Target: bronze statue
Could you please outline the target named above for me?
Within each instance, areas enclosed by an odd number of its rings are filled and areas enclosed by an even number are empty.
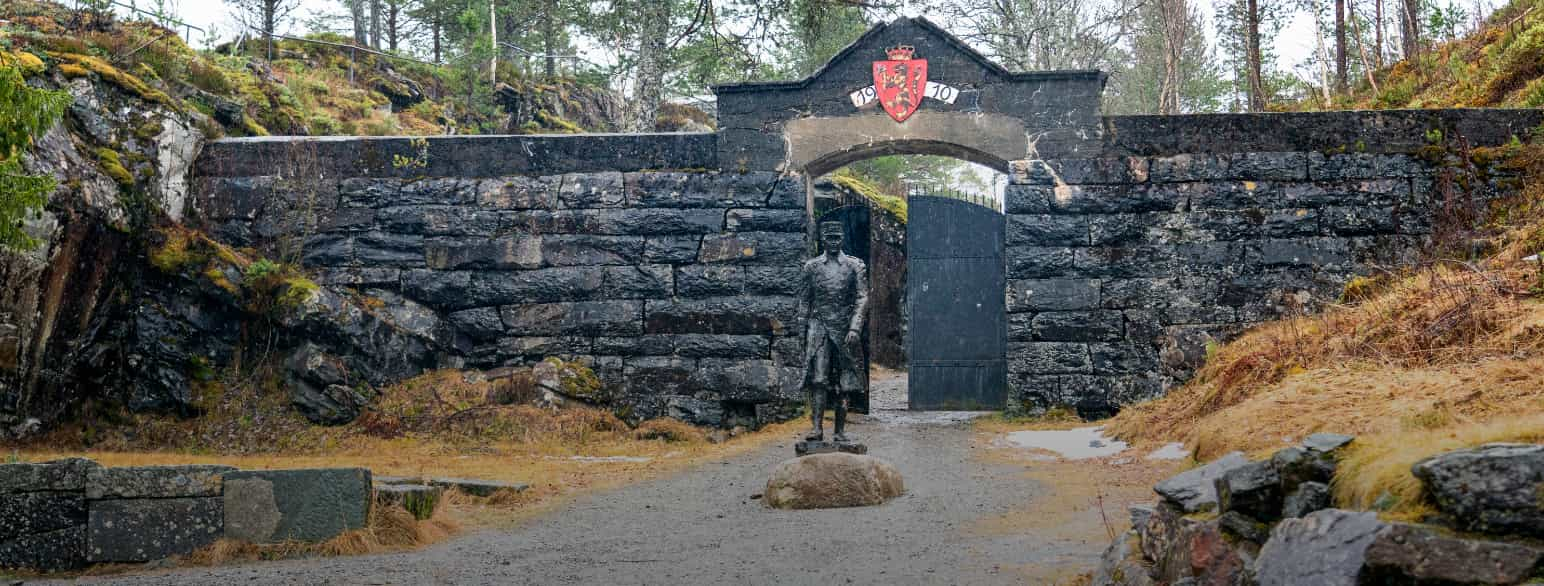
[[[848,394],[861,391],[860,363],[854,358],[865,321],[868,289],[865,265],[861,260],[842,253],[843,231],[841,223],[825,222],[819,227],[823,254],[804,263],[800,276],[799,317],[805,324],[805,388],[811,413],[812,428],[805,438],[811,441],[823,441],[823,416],[827,393],[834,385],[836,392],[834,441],[847,442],[844,430]]]

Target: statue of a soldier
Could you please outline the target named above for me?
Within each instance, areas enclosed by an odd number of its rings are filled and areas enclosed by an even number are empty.
[[[825,222],[820,225],[822,255],[804,262],[800,276],[799,317],[805,324],[805,386],[812,418],[812,428],[805,438],[811,441],[823,441],[823,416],[828,389],[836,388],[834,442],[847,442],[844,430],[848,394],[861,391],[862,378],[858,369],[863,367],[856,359],[860,334],[865,323],[868,288],[865,265],[861,260],[842,253],[843,229],[841,223]]]

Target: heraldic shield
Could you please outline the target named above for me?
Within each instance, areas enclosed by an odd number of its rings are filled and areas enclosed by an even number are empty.
[[[891,59],[873,62],[873,74],[876,93],[883,109],[897,122],[903,122],[917,110],[924,96],[924,91],[927,85],[927,60],[913,58],[914,47],[902,45],[885,51]]]

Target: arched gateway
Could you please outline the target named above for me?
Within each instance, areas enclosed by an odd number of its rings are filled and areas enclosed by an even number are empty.
[[[1539,110],[1463,110],[1105,117],[1099,112],[1104,75],[1093,71],[1009,73],[922,18],[877,26],[806,80],[718,86],[718,131],[709,133],[534,136],[361,137],[225,139],[208,144],[196,164],[196,216],[217,239],[270,252],[303,250],[305,267],[317,274],[334,319],[307,318],[304,352],[332,354],[374,386],[442,365],[492,369],[558,356],[589,363],[631,417],[673,416],[690,422],[725,426],[786,419],[798,405],[802,351],[794,296],[799,266],[812,251],[809,179],[851,162],[883,154],[943,154],[1009,172],[1003,212],[957,202],[916,202],[911,210],[912,280],[930,288],[913,296],[912,335],[916,385],[942,394],[916,397],[922,407],[1074,408],[1083,415],[1104,415],[1186,379],[1210,343],[1286,311],[1335,299],[1348,278],[1407,256],[1432,233],[1433,203],[1444,201],[1442,170],[1412,155],[1433,128],[1477,146],[1501,144],[1544,121]],[[146,326],[135,395],[172,397],[191,350],[167,346]],[[215,331],[198,337],[206,347],[233,347],[236,342]]]

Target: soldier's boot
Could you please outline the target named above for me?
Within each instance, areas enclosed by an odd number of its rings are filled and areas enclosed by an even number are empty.
[[[808,403],[811,414],[812,429],[805,436],[806,441],[823,441],[823,415],[825,408],[825,399],[826,391],[823,385],[810,385]]]
[[[837,395],[838,399],[834,407],[835,412],[833,441],[840,442],[844,442],[849,441],[844,432],[846,420],[848,397],[847,393],[843,391],[838,391]]]

